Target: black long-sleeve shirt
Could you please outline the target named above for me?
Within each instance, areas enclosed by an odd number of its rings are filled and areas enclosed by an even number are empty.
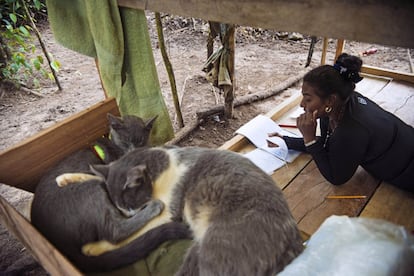
[[[329,117],[321,118],[320,123],[321,136],[315,144],[305,147],[304,143],[302,138],[283,137],[289,148],[307,152],[311,154],[321,173],[330,182],[336,185],[343,184],[351,178],[359,165],[375,177],[404,189],[414,192],[414,128],[404,122],[394,115],[386,111],[375,103],[355,91],[348,102],[343,117],[332,134],[327,138],[329,123]]]

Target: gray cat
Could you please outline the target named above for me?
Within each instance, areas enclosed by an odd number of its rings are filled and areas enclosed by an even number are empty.
[[[145,256],[145,252],[153,249],[164,240],[190,236],[187,229],[181,225],[169,227],[165,225],[149,233],[147,241],[137,240],[135,244],[127,245],[138,249],[134,251],[127,247],[96,257],[85,256],[81,250],[82,246],[87,243],[104,239],[114,242],[119,242],[132,234],[142,227],[146,222],[160,214],[164,207],[163,203],[156,199],[152,200],[150,195],[152,187],[150,181],[144,181],[141,186],[142,191],[149,190],[149,194],[137,193],[137,189],[127,189],[119,198],[128,202],[129,196],[135,199],[128,204],[133,210],[125,210],[121,212],[113,204],[108,196],[104,183],[98,179],[84,181],[80,178],[78,183],[74,183],[61,187],[56,185],[56,177],[63,173],[78,172],[89,172],[89,164],[100,164],[112,161],[134,148],[147,146],[154,118],[146,121],[134,116],[126,116],[119,118],[108,114],[111,139],[105,138],[99,139],[97,143],[104,152],[103,161],[90,149],[84,149],[76,152],[63,160],[44,175],[37,186],[31,208],[31,220],[33,225],[61,252],[65,255],[80,269],[86,272],[111,270],[131,263]],[[151,235],[160,235],[162,239],[150,240]]]
[[[174,147],[164,148],[139,148],[106,166],[94,166],[94,172],[106,179],[109,195],[116,206],[121,209],[131,208],[122,200],[123,188],[142,182],[142,170],[146,170],[147,177],[152,178],[152,199],[164,201],[165,207],[160,216],[152,220],[125,242],[132,241],[154,227],[173,221],[183,221],[188,224],[194,237],[194,242],[188,251],[184,262],[176,275],[274,275],[281,270],[303,251],[302,241],[295,221],[281,191],[269,176],[244,157],[234,152],[193,147],[182,148]],[[90,255],[97,255],[118,248],[119,244],[103,241],[84,245],[84,252]]]

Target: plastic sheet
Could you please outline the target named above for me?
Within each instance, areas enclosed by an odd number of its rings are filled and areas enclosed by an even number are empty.
[[[307,243],[306,248],[303,253],[299,256],[280,273],[277,275],[284,276],[291,276],[295,275],[307,276],[316,275],[320,276],[327,275],[332,276],[347,275],[376,275],[374,276],[391,275],[410,276],[414,275],[414,236],[408,232],[405,228],[383,220],[364,218],[352,218],[345,216],[332,216],[327,219],[313,235]]]

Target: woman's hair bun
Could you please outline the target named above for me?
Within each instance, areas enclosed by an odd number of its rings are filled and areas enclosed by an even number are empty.
[[[362,66],[362,61],[359,57],[350,55],[345,53],[341,53],[343,54],[339,55],[333,67],[339,72],[342,77],[353,82],[353,83],[357,83],[363,79],[359,74],[360,71]]]

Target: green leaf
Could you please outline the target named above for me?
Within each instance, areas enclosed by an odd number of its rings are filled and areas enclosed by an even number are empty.
[[[44,60],[42,56],[38,55],[36,58],[42,65],[44,62]]]
[[[33,1],[35,6],[37,10],[40,10],[41,8],[41,2],[39,0],[35,0]]]
[[[10,13],[9,16],[11,20],[12,20],[15,25],[17,21],[17,16],[13,13]]]
[[[58,72],[61,66],[61,64],[57,61],[55,60],[51,62],[51,67],[57,72]]]
[[[38,59],[34,59],[33,62],[33,66],[34,64],[35,69],[39,71],[41,68],[41,64],[39,60]]]
[[[20,26],[19,28],[20,30],[23,34],[24,35],[27,37],[31,35],[30,34],[28,30],[23,26]]]
[[[55,80],[53,74],[52,73],[48,73],[48,78],[53,81]]]

